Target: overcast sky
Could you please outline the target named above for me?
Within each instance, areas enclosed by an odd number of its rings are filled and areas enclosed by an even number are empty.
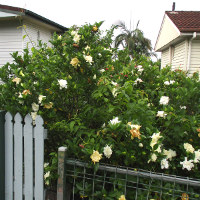
[[[125,22],[128,28],[130,28],[130,20],[132,23],[132,27],[135,27],[139,19],[140,20],[139,27],[144,33],[145,37],[151,40],[153,48],[154,47],[159,31],[165,11],[172,10],[172,6],[173,2],[176,2],[176,10],[178,11],[182,10],[189,11],[200,11],[200,0],[97,0],[31,0],[0,0],[0,4],[8,5],[13,6],[24,8],[32,11],[64,26],[69,27],[75,24],[78,25],[82,25],[87,22],[93,24],[94,22],[105,21],[102,29],[107,29],[113,24],[120,20]]]

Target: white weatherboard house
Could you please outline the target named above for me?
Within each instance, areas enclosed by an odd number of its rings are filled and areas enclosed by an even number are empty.
[[[166,11],[164,16],[155,46],[155,51],[161,52],[161,69],[167,65],[171,65],[173,70],[180,69],[186,71],[190,74],[196,72],[200,72],[200,11]]]
[[[25,9],[3,5],[0,5],[0,67],[8,62],[12,62],[12,58],[10,54],[16,51],[22,53],[24,48],[26,48],[28,43],[30,49],[34,45],[38,45],[38,40],[42,40],[42,42],[47,43],[51,38],[54,32],[61,33],[66,32],[67,28],[56,23],[35,13]],[[28,37],[23,38],[24,35],[28,35]],[[29,43],[31,39],[32,43]]]

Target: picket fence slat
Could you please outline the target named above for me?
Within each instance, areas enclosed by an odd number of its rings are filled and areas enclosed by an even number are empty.
[[[32,118],[29,114],[25,116],[24,122],[20,114],[18,112],[14,117],[14,121],[12,116],[8,111],[5,116],[5,200],[44,200],[44,139],[46,139],[46,133],[43,126],[44,122],[40,116],[36,117],[35,126],[33,126],[32,122]]]
[[[36,125],[34,129],[35,141],[35,161],[37,161],[37,165],[35,167],[35,183],[37,183],[35,186],[35,200],[39,200],[43,199],[44,193],[44,156],[44,130],[43,123],[44,123],[43,119],[39,116],[38,116],[35,121]]]
[[[12,116],[10,113],[6,113],[5,118],[5,199],[8,200],[13,200],[13,129]]]
[[[33,199],[33,128],[31,124],[32,123],[32,119],[30,115],[26,115],[25,119],[24,132],[24,178],[24,190],[25,200],[28,200]]]
[[[23,173],[22,169],[23,165],[23,134],[22,119],[21,115],[18,112],[15,116],[14,121],[15,119],[14,128],[14,199],[18,200],[22,200],[23,196]]]

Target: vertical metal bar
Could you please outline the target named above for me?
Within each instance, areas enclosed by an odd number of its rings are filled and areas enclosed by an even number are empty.
[[[66,198],[67,191],[66,190],[66,176],[65,178],[66,171],[66,166],[65,162],[66,156],[67,147],[60,147],[58,150],[58,175],[59,175],[57,183],[57,200],[65,200]]]
[[[0,156],[1,160],[0,165],[0,197],[3,199],[5,199],[5,132],[4,128],[5,120],[5,113],[4,111],[0,111]]]

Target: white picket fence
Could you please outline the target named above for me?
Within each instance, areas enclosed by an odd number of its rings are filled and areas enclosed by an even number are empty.
[[[14,117],[8,112],[5,116],[5,200],[44,200],[44,147],[45,131],[43,125],[43,120],[40,116],[36,117],[35,126],[32,125],[32,119],[30,115],[26,115],[24,121],[18,112]]]

